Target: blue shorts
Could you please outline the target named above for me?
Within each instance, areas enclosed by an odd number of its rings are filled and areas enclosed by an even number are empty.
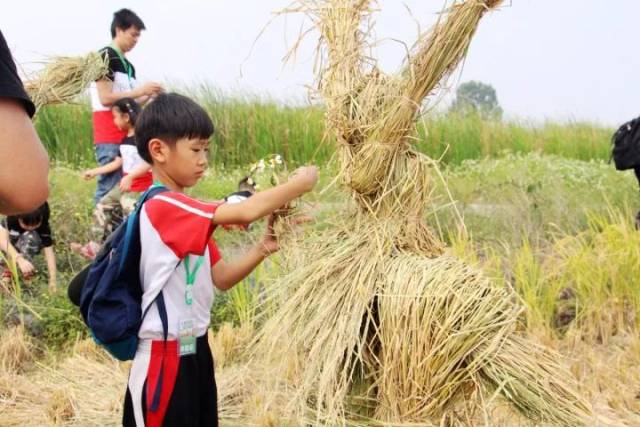
[[[104,175],[99,175],[97,179],[97,187],[94,196],[94,205],[116,185],[117,185],[122,177],[121,169]],[[119,154],[120,143],[101,143],[95,145],[96,160],[100,166],[107,164],[114,160]]]

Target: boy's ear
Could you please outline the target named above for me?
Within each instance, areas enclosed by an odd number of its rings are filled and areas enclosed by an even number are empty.
[[[149,154],[152,159],[154,163],[165,163],[167,159],[167,155],[169,150],[169,146],[163,140],[156,138],[154,138],[149,141],[148,146]]]

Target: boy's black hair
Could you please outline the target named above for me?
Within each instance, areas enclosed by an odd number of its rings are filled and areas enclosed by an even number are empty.
[[[46,211],[46,203],[39,207],[35,210],[27,213],[17,215],[18,219],[22,221],[26,226],[37,226],[41,224],[44,220],[45,215]]]
[[[175,144],[180,138],[197,138],[208,139],[214,132],[214,125],[206,111],[199,105],[187,97],[174,93],[163,93],[145,107],[138,118],[135,129],[138,152],[142,159],[151,164],[152,160],[148,148],[148,144],[151,139],[158,138],[169,144]]]
[[[111,25],[111,34],[112,38],[115,38],[116,32],[116,28],[120,28],[122,30],[126,30],[133,26],[140,30],[145,30],[146,28],[143,22],[139,16],[129,9],[124,8],[114,13]]]
[[[126,97],[118,100],[112,104],[112,108],[117,108],[120,112],[124,114],[128,114],[130,123],[133,126],[135,126],[138,117],[141,111],[141,109],[139,105],[134,99]]]

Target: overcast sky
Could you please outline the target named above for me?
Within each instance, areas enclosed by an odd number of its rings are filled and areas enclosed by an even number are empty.
[[[307,93],[304,86],[313,83],[313,49],[317,34],[310,35],[294,65],[283,67],[282,59],[299,32],[301,20],[297,15],[274,19],[260,36],[261,31],[273,17],[272,12],[290,4],[289,0],[133,0],[128,2],[75,0],[25,1],[3,2],[0,25],[17,62],[28,68],[29,64],[48,55],[81,54],[107,45],[110,41],[109,28],[113,11],[128,6],[143,19],[147,27],[137,46],[130,54],[140,79],[189,83],[206,81],[230,93],[257,93],[290,102],[301,102]],[[478,79],[496,87],[499,101],[508,116],[536,120],[587,120],[616,125],[640,114],[640,62],[637,18],[640,14],[640,0],[512,0],[499,10],[485,17],[472,43],[464,68],[451,82],[452,91],[459,82]],[[380,11],[375,14],[378,39],[399,39],[411,44],[415,41],[418,21],[423,29],[429,27],[445,0],[379,0]],[[397,42],[386,41],[377,52],[382,68],[388,71],[396,70],[402,60],[404,47]]]

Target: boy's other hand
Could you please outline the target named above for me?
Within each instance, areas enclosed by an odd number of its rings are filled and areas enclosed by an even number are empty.
[[[121,192],[129,192],[131,188],[132,184],[132,179],[130,175],[126,175],[128,176],[125,176],[121,179],[119,184],[119,188]]]
[[[298,183],[302,188],[305,193],[313,189],[318,180],[318,168],[315,166],[304,166],[295,170],[289,180]]]
[[[262,250],[264,256],[268,256],[278,251],[279,247],[278,238],[274,230],[274,224],[276,220],[276,216],[272,213],[268,218],[267,228],[264,235],[262,239]]]
[[[82,174],[84,179],[86,180],[90,180],[94,178],[96,175],[96,173],[92,170],[85,170]]]

